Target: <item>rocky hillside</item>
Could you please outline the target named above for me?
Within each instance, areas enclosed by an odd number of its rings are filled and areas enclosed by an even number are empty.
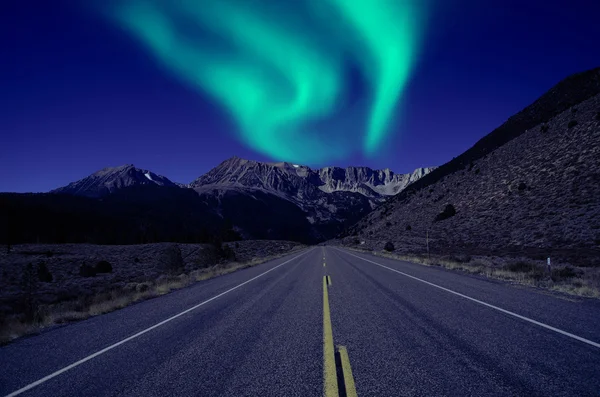
[[[164,176],[157,175],[150,171],[137,168],[132,164],[128,164],[117,167],[108,167],[94,173],[80,180],[73,182],[66,186],[53,190],[52,193],[61,193],[87,197],[96,198],[103,197],[120,189],[132,186],[146,185],[169,186],[177,186]]]
[[[233,157],[225,161],[204,175],[192,182],[189,186],[193,188],[237,187],[244,188],[261,189],[287,198],[301,201],[318,196],[320,192],[328,193],[339,192],[355,192],[376,200],[390,195],[394,195],[402,190],[409,184],[425,176],[435,168],[433,167],[416,169],[412,174],[397,174],[388,169],[378,170],[373,170],[367,167],[326,167],[314,170],[308,167],[284,162],[278,163],[265,163]]]
[[[232,157],[188,185],[209,201],[211,197],[218,197],[217,207],[221,208],[232,207],[242,208],[254,201],[248,198],[258,195],[281,198],[293,204],[304,213],[315,241],[326,239],[337,234],[369,212],[390,195],[396,194],[412,182],[431,172],[432,168],[421,168],[410,174],[396,174],[389,170],[375,170],[365,167],[328,167],[314,170],[308,167],[284,162],[278,163],[265,163]],[[241,224],[240,220],[247,216],[248,210],[243,213],[228,213],[228,217],[235,224]],[[227,204],[222,198],[236,196],[236,202],[230,199]],[[240,234],[246,235],[245,230],[240,230]]]
[[[566,79],[524,110],[513,117],[466,152],[413,184],[347,230],[343,242],[347,244],[361,243],[372,248],[382,248],[387,241],[392,242],[398,251],[419,253],[426,252],[427,239],[432,254],[471,254],[500,255],[515,254],[536,257],[555,256],[581,266],[600,264],[600,68]]]

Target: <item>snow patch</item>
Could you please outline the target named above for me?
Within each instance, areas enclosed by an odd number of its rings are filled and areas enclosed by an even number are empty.
[[[297,168],[301,166],[298,165],[296,164],[293,164],[293,167]]]
[[[148,172],[144,174],[147,179],[151,181],[153,181],[153,180],[149,172]]]

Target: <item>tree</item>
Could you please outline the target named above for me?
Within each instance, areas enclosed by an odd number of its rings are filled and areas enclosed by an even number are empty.
[[[391,252],[395,250],[394,244],[392,242],[388,241],[385,245],[384,248],[386,251]]]

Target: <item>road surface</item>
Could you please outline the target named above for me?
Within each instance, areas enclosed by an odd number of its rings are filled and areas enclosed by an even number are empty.
[[[529,288],[333,247],[313,247],[282,258],[217,278],[101,316],[55,328],[0,348],[0,396],[297,396],[477,396],[488,395],[511,396],[600,396],[600,301],[564,297]]]

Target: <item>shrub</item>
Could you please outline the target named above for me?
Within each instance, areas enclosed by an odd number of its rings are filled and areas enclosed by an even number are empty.
[[[98,273],[112,273],[112,265],[108,262],[104,260],[102,260],[97,263],[95,267],[95,272]]]
[[[359,245],[360,243],[360,239],[356,238],[354,239],[353,240],[353,244],[355,245]]]
[[[141,260],[137,257],[134,258],[134,263],[139,263],[140,261]]]
[[[505,269],[512,272],[529,272],[533,270],[538,266],[533,263],[531,263],[523,261],[520,261],[516,262],[510,263],[505,266]]]
[[[480,169],[478,167],[475,171],[475,174],[479,174],[480,173]]]
[[[177,244],[169,244],[162,253],[160,258],[160,262],[161,270],[167,273],[176,274],[180,273],[184,266],[183,260],[180,248]]]
[[[37,272],[38,278],[41,282],[43,282],[47,283],[52,282],[53,278],[52,274],[51,273],[44,262],[42,262],[38,264]]]
[[[21,287],[23,294],[23,311],[26,321],[32,321],[37,313],[38,303],[36,295],[38,288],[39,280],[37,274],[33,269],[33,265],[29,263],[24,270],[21,279]]]
[[[236,258],[236,256],[234,250],[228,245],[224,245],[221,250],[220,255],[223,258],[227,260],[235,260]]]
[[[386,225],[388,227],[392,226],[392,224],[389,220],[388,222],[387,220]]]
[[[458,255],[454,255],[451,259],[457,262],[462,263],[467,263],[471,261],[472,259],[473,258],[469,255],[463,254],[459,254]]]
[[[535,280],[539,280],[543,278],[545,273],[545,269],[541,267],[534,263],[522,261],[517,261],[519,262],[514,262],[507,265],[504,268],[509,271],[517,273],[527,273],[531,278]]]
[[[545,124],[541,126],[540,130],[543,134],[544,133],[548,132],[549,128],[550,127],[546,124]]]
[[[452,204],[448,204],[441,213],[438,214],[434,220],[435,221],[441,221],[449,218],[455,215],[456,211],[453,205]]]
[[[388,241],[388,243],[387,241],[384,247],[384,250],[391,252],[395,250],[394,244],[392,242]]]
[[[406,228],[407,231],[413,230],[412,229],[411,225],[407,225]]]
[[[80,266],[80,268],[79,273],[81,277],[93,277],[96,275],[96,271],[95,268],[86,264],[84,264]]]
[[[579,124],[578,123],[576,120],[572,120],[568,123],[568,127],[569,129],[574,127]]]
[[[599,121],[600,121],[600,111],[596,113],[595,119]]]
[[[525,183],[524,182],[520,182],[518,186],[518,190],[521,191],[525,190],[527,187]]]
[[[565,279],[572,278],[576,277],[580,275],[580,272],[577,271],[573,268],[569,266],[559,269],[553,269],[551,273],[551,277],[554,282],[559,281]]]

